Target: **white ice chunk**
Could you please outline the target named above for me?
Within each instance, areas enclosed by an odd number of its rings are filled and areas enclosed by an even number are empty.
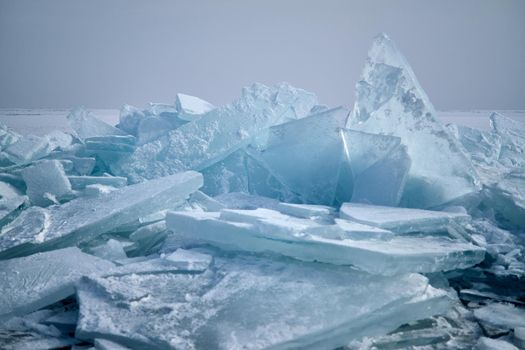
[[[475,171],[459,142],[437,119],[435,110],[416,78],[410,66],[391,40],[384,34],[377,37],[370,51],[361,81],[357,83],[357,94],[352,116],[350,117],[348,127],[356,130],[400,137],[412,162],[401,204],[408,207],[427,208],[437,207],[453,202],[459,202],[468,198],[480,190],[479,182]]]
[[[19,315],[30,312],[54,303],[74,293],[74,284],[82,275],[98,274],[114,267],[112,263],[81,252],[78,248],[72,247],[49,252],[36,254],[26,257],[0,261],[0,282],[2,293],[0,293],[0,319],[5,319],[13,315]]]
[[[21,255],[26,255],[36,251],[68,246],[87,241],[103,233],[120,226],[131,222],[137,218],[152,214],[165,209],[173,208],[175,203],[182,202],[202,185],[202,175],[193,171],[189,171],[122,188],[106,194],[95,197],[85,197],[76,199],[59,206],[53,206],[38,212],[27,210],[11,223],[3,228],[0,234],[0,259]],[[41,222],[38,226],[32,221],[41,216]]]
[[[27,194],[32,203],[39,206],[46,206],[55,203],[54,199],[70,194],[72,189],[71,184],[64,171],[62,164],[57,160],[45,160],[22,170],[22,175],[27,187]]]
[[[340,209],[340,216],[342,218],[372,226],[378,227],[398,233],[424,232],[433,232],[446,231],[447,226],[452,222],[459,223],[465,223],[471,220],[469,214],[451,212],[433,211],[417,209],[377,206],[354,203],[344,203]]]
[[[178,118],[188,121],[193,121],[200,118],[204,114],[216,108],[214,106],[206,101],[194,96],[186,95],[178,92],[175,103],[176,108],[179,113]]]
[[[201,274],[171,273],[144,275],[131,274],[101,278],[84,278],[78,288],[80,314],[76,336],[84,339],[103,338],[134,348],[169,349],[288,349],[292,348],[329,350],[345,345],[353,339],[389,332],[403,323],[445,312],[450,304],[444,291],[433,288],[425,277],[415,274],[387,278],[365,274],[345,267],[332,267],[322,264],[309,264],[286,259],[270,260],[248,256],[237,256],[229,259],[215,257],[216,271],[207,271]]]

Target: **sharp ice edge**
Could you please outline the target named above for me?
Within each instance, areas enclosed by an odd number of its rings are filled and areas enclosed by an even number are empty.
[[[389,38],[383,34],[374,41],[357,92],[354,110],[320,105],[314,94],[283,83],[270,87],[257,83],[243,89],[240,99],[218,108],[197,97],[177,93],[174,103],[151,103],[142,109],[124,104],[116,127],[102,121],[84,107],[72,110],[68,118],[73,134],[55,131],[43,136],[21,135],[0,124],[0,347],[5,349],[66,347],[107,349],[126,348],[266,348],[359,349],[404,348],[424,349],[523,348],[525,344],[523,285],[525,270],[523,246],[525,222],[525,124],[494,112],[490,117],[491,130],[484,132],[461,126],[440,124],[430,101],[408,63]]]

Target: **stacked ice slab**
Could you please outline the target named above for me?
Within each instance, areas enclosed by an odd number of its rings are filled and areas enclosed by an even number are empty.
[[[109,125],[84,108],[74,109],[67,118],[74,133],[54,132],[46,136],[20,135],[2,126],[0,132],[0,349],[40,348],[151,349],[397,349],[401,348],[428,349],[522,346],[525,342],[523,316],[525,266],[523,252],[525,205],[525,126],[496,114],[491,117],[492,131],[484,132],[454,125],[443,126],[405,59],[386,36],[380,35],[372,45],[352,111],[319,105],[315,95],[284,83],[269,87],[258,83],[243,89],[240,99],[219,108],[199,98],[178,93],[173,104],[151,103],[144,109],[123,105],[117,126]]]

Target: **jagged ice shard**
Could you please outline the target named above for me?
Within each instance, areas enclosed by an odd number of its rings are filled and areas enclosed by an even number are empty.
[[[348,125],[349,129],[381,134],[398,136],[406,147],[411,160],[411,165],[401,203],[404,206],[422,208],[432,208],[454,203],[461,203],[480,190],[479,181],[476,173],[460,144],[436,118],[436,113],[430,101],[418,82],[412,69],[390,39],[384,34],[376,38],[370,50],[361,80],[357,83],[356,101]]]

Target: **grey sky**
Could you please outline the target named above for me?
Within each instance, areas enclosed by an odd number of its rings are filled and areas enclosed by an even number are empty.
[[[371,41],[378,32],[386,32],[404,53],[437,109],[525,109],[525,0],[453,0],[431,1],[418,0],[352,1],[267,0],[261,1],[231,0],[182,1],[78,0],[0,0],[0,107],[70,107],[81,104],[94,108],[117,108],[124,103],[142,106],[148,102],[172,102],[177,91],[197,95],[215,104],[223,104],[239,96],[241,87],[256,81],[268,84],[284,81],[317,93],[321,102],[330,105],[352,105],[354,98],[354,86],[359,77]]]

